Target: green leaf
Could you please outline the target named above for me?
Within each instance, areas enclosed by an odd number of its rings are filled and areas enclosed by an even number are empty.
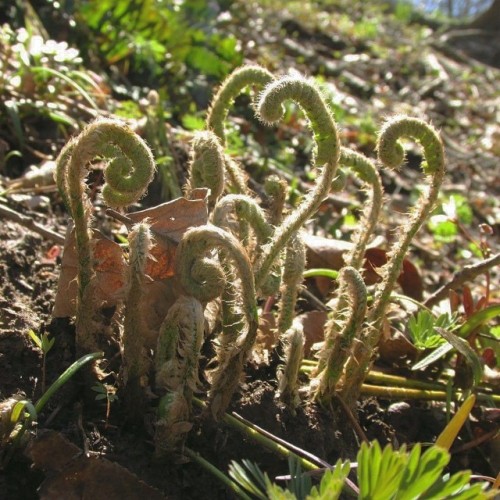
[[[445,449],[434,446],[430,448],[421,456],[421,446],[418,442],[411,451],[395,500],[411,500],[420,497],[426,490],[430,488],[441,475],[450,458],[448,453]]]
[[[442,315],[435,321],[433,316],[428,310],[420,310],[417,315],[410,318],[408,325],[408,330],[411,338],[414,344],[417,349],[432,349],[438,347],[446,342],[435,329],[437,325],[445,327],[447,321],[448,315]]]
[[[42,341],[38,335],[32,330],[30,329],[28,332],[28,334],[36,346],[41,349],[42,347]]]
[[[271,484],[266,474],[263,473],[257,465],[247,460],[243,460],[241,465],[235,461],[231,461],[229,468],[229,476],[242,488],[253,495],[262,500],[267,500],[267,496],[266,493],[269,485]]]
[[[37,412],[31,401],[27,400],[20,400],[13,406],[11,414],[10,419],[12,423],[16,423],[21,419],[23,412],[27,411],[32,421],[36,421],[37,417]]]
[[[307,498],[307,500],[313,499],[322,500],[335,500],[339,498],[343,488],[345,480],[349,473],[350,469],[350,461],[343,462],[340,458],[335,465],[334,469],[325,471],[319,486],[313,487],[310,494]]]
[[[437,328],[437,330],[441,336],[445,338],[459,353],[463,355],[467,363],[472,368],[473,382],[473,386],[478,386],[481,381],[483,373],[483,365],[482,361],[476,353],[470,346],[468,342],[449,331],[445,329]]]
[[[474,330],[483,324],[499,316],[500,316],[500,305],[493,305],[477,311],[469,317],[465,323],[460,327],[459,331],[460,337],[466,337]]]
[[[357,457],[358,461],[358,480],[360,491],[359,499],[379,500],[383,500],[391,498],[397,490],[405,467],[405,454],[394,450],[391,445],[387,445],[382,452],[380,446],[376,440],[369,445],[363,443]]]

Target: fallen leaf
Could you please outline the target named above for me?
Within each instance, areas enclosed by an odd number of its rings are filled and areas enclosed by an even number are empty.
[[[106,237],[99,230],[93,230],[93,252],[96,263],[95,268],[96,289],[95,294],[95,302],[101,307],[112,307],[118,303],[118,296],[124,285],[124,275],[125,263],[120,246]],[[75,314],[75,305],[77,289],[76,277],[77,273],[77,261],[74,230],[67,235],[64,247],[59,281],[52,315],[57,318],[70,317]]]
[[[325,268],[335,270],[339,270],[345,265],[344,256],[352,247],[352,243],[345,241],[311,235],[306,235],[305,240],[307,252],[307,268]],[[375,238],[368,247],[365,253],[365,257],[363,277],[367,285],[371,285],[381,280],[377,270],[387,262],[387,252],[379,247],[383,242],[383,238]],[[398,279],[399,284],[406,295],[417,300],[423,300],[423,285],[421,277],[417,269],[406,257],[403,262],[403,268]],[[334,286],[331,279],[320,277],[314,279],[319,292],[325,297],[332,291]]]
[[[26,454],[33,462],[34,466],[45,471],[48,475],[39,488],[38,492],[40,500],[111,500],[145,498],[152,500],[163,500],[167,498],[157,490],[146,484],[124,467],[100,457],[86,457],[81,449],[70,442],[58,432],[46,430],[40,433],[27,449]]]
[[[324,328],[327,318],[327,313],[324,311],[311,311],[298,315],[294,320],[294,325],[298,326],[302,329],[305,338],[304,351],[304,356],[306,357],[310,354],[311,348],[315,343],[322,342],[324,339]]]

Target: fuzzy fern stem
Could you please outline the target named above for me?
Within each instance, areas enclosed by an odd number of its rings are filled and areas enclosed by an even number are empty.
[[[210,410],[215,419],[220,419],[230,402],[231,398],[239,383],[243,370],[244,365],[253,346],[257,335],[258,319],[254,280],[250,261],[244,249],[236,238],[228,232],[214,226],[208,225],[187,230],[177,250],[176,265],[177,273],[186,293],[195,297],[202,302],[207,302],[214,299],[222,294],[224,287],[224,274],[219,264],[203,256],[214,248],[219,248],[229,257],[238,272],[241,286],[241,305],[246,321],[246,329],[241,332],[233,347],[227,351],[226,357],[220,360],[220,364],[211,376],[211,387],[209,395]]]
[[[207,128],[218,136],[224,148],[226,144],[224,128],[224,121],[226,120],[229,110],[233,104],[236,97],[247,87],[252,85],[263,87],[274,80],[274,76],[269,71],[262,67],[257,65],[246,65],[234,70],[225,80],[214,97],[210,106],[207,118]]]
[[[290,99],[296,102],[304,111],[314,135],[316,146],[314,154],[315,165],[322,168],[321,175],[317,178],[317,187],[308,194],[301,205],[288,216],[276,230],[271,241],[265,248],[258,268],[256,272],[256,284],[258,288],[263,284],[273,264],[291,237],[316,210],[329,191],[336,172],[340,153],[340,147],[337,129],[333,116],[317,87],[309,80],[299,77],[285,77],[272,83],[266,87],[261,95],[258,106],[258,112],[262,120],[270,124],[278,122],[284,114],[283,102]]]
[[[342,395],[347,404],[353,405],[360,392],[362,383],[371,366],[374,353],[380,339],[387,306],[396,281],[400,273],[405,255],[413,238],[434,208],[445,173],[444,149],[438,133],[433,127],[422,120],[403,116],[397,116],[386,123],[380,132],[377,148],[380,161],[389,168],[397,168],[403,163],[405,156],[404,149],[398,141],[401,137],[408,137],[420,143],[424,151],[423,171],[430,180],[425,193],[421,195],[406,224],[399,232],[399,237],[388,255],[388,261],[381,270],[382,280],[375,289],[373,304],[368,312],[366,325],[361,335],[360,342],[354,346],[353,353],[347,368],[345,384],[342,390]]]
[[[105,183],[102,193],[105,203],[112,207],[125,207],[137,201],[145,192],[154,174],[155,166],[151,152],[143,140],[128,127],[118,121],[107,119],[100,119],[87,126],[80,135],[70,141],[58,156],[56,171],[56,182],[59,190],[74,221],[78,264],[78,286],[76,322],[77,342],[78,349],[83,352],[90,352],[97,348],[95,326],[93,322],[94,311],[92,278],[93,274],[90,225],[92,208],[87,193],[87,187],[84,181],[89,163],[99,156],[108,161],[104,174]]]
[[[311,385],[315,388],[315,396],[321,403],[325,404],[329,402],[336,392],[338,383],[342,374],[345,362],[348,358],[353,342],[360,330],[366,315],[367,301],[367,293],[365,284],[359,272],[352,267],[348,266],[342,269],[339,275],[340,288],[346,295],[343,300],[347,307],[347,312],[341,311],[341,325],[337,324],[339,318],[332,317],[328,322],[325,328],[325,344],[320,356],[319,366],[324,367]]]
[[[363,155],[348,148],[342,147],[339,164],[350,168],[368,187],[368,198],[365,203],[365,207],[352,239],[353,246],[344,259],[346,265],[358,270],[362,267],[364,255],[366,247],[378,221],[379,216],[383,201],[383,191],[381,179],[377,169],[372,161]]]
[[[285,354],[284,365],[280,367],[277,374],[278,384],[278,392],[277,397],[284,403],[291,408],[291,412],[295,414],[295,408],[300,404],[299,387],[299,376],[300,368],[304,355],[304,344],[305,340],[303,332],[301,328],[291,327],[283,337],[285,348]]]
[[[204,336],[204,318],[202,305],[196,298],[192,297],[181,296],[170,308],[165,319],[160,328],[157,347],[155,355],[155,385],[156,391],[160,396],[160,401],[155,431],[155,447],[157,456],[179,453],[187,431],[192,427],[190,422],[193,392],[199,387],[198,371],[200,352]]]
[[[129,234],[129,246],[130,250],[128,272],[128,290],[125,302],[124,324],[122,341],[123,345],[123,368],[125,401],[128,408],[127,416],[133,420],[137,420],[141,417],[144,406],[144,389],[148,383],[145,379],[148,369],[147,355],[144,351],[144,331],[146,326],[142,304],[146,277],[145,270],[148,257],[151,247],[151,235],[148,223],[143,222],[136,225]]]
[[[409,220],[399,233],[399,237],[388,255],[388,261],[381,271],[383,278],[382,282],[376,287],[374,302],[369,314],[369,320],[378,334],[370,335],[369,347],[376,347],[380,334],[380,328],[390,296],[401,270],[404,258],[412,240],[435,206],[445,174],[445,162],[443,145],[438,133],[433,127],[422,120],[403,116],[397,116],[386,123],[380,132],[377,147],[380,161],[389,168],[398,168],[403,162],[405,157],[403,148],[397,140],[402,137],[409,137],[419,142],[424,150],[424,161],[422,167],[425,175],[431,178],[426,191],[419,199],[410,216]]]

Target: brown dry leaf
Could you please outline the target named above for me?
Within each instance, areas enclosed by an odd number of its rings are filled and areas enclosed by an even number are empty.
[[[307,268],[326,268],[339,271],[344,265],[344,256],[352,247],[352,243],[345,241],[311,235],[306,235],[305,240],[307,251]],[[366,250],[363,276],[366,284],[371,285],[381,280],[376,270],[387,262],[387,252],[378,247],[383,243],[383,238],[377,237],[371,243]],[[408,259],[404,259],[402,272],[398,278],[398,282],[406,295],[417,300],[423,300],[423,284],[418,270]],[[318,277],[314,280],[320,293],[325,297],[333,288],[332,280],[328,278]]]
[[[190,228],[206,224],[208,220],[208,210],[207,205],[208,189],[194,189],[191,195],[191,199],[181,198],[165,203],[149,209],[128,214],[129,218],[136,223],[147,219],[155,237],[155,242],[151,252],[154,258],[149,260],[146,272],[153,280],[167,278],[174,275],[174,259],[177,246],[186,230]]]
[[[117,304],[119,293],[124,285],[124,273],[125,263],[120,246],[106,237],[98,230],[94,230],[93,251],[96,262],[96,303],[106,307],[111,307]],[[60,275],[53,312],[53,317],[72,317],[75,313],[75,304],[77,289],[76,277],[77,273],[77,262],[74,230],[66,237]]]
[[[36,467],[49,473],[38,490],[40,500],[117,500],[139,498],[145,498],[153,500],[162,500],[166,498],[157,490],[146,484],[125,468],[106,459],[94,457],[86,457],[78,447],[70,442],[58,432],[52,431],[42,431],[38,436],[35,441],[31,443],[26,453]]]
[[[391,331],[389,322],[385,320],[382,327],[383,331],[379,344],[378,344],[380,359],[388,364],[403,365],[409,360],[415,360],[418,354],[417,348],[408,340],[404,334],[398,331]]]
[[[307,357],[310,353],[312,345],[316,343],[324,340],[324,328],[327,318],[327,313],[324,311],[311,311],[298,315],[294,320],[294,325],[300,325],[303,331],[305,339],[304,354]]]
[[[192,199],[180,198],[149,209],[127,215],[133,222],[137,223],[147,219],[151,225],[155,239],[146,271],[151,280],[146,286],[144,293],[145,315],[149,331],[144,334],[153,342],[157,331],[169,308],[175,301],[178,295],[172,278],[174,274],[174,259],[177,246],[186,230],[190,228],[206,224],[208,217],[207,200],[208,190],[204,189],[193,190]],[[103,236],[99,231],[94,230],[94,256],[96,260],[96,305],[108,307],[117,305],[124,287],[125,263],[122,250],[119,245]],[[61,274],[53,312],[54,317],[69,317],[75,315],[75,301],[77,290],[76,280],[77,264],[74,235],[72,231],[66,240],[62,262]]]

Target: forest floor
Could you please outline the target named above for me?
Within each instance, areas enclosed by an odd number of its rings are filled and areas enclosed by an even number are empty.
[[[445,238],[428,225],[417,235],[407,259],[412,266],[414,292],[424,298],[451,280],[455,271],[480,261],[478,241],[484,257],[498,254],[500,222],[499,36],[494,34],[454,32],[421,23],[409,24],[368,12],[364,25],[339,13],[305,6],[272,10],[238,2],[225,28],[239,40],[245,61],[261,63],[277,74],[292,71],[319,76],[335,110],[344,143],[373,157],[377,129],[386,117],[405,112],[432,122],[440,131],[445,146],[447,171],[440,208],[442,218],[452,218],[460,207],[467,213],[458,230]],[[94,498],[167,498],[171,499],[232,498],[223,485],[192,462],[168,465],[153,458],[153,414],[146,414],[145,425],[128,424],[121,398],[111,403],[109,416],[105,401],[94,401],[78,375],[60,390],[39,416],[36,435],[23,453],[16,453],[0,471],[0,497],[7,500]],[[28,218],[21,220],[3,210],[0,230],[0,395],[4,398],[20,393],[33,402],[42,395],[42,353],[28,335],[28,330],[56,339],[46,359],[46,384],[53,382],[75,359],[74,328],[71,318],[53,318],[68,216],[51,180],[40,186],[28,182],[22,168],[41,161],[27,152],[58,150],[43,155],[46,160],[54,159],[64,141],[55,125],[45,129],[46,121],[30,118],[23,125],[28,140],[24,164],[12,164],[0,157],[0,206]],[[310,404],[300,406],[295,415],[275,399],[277,358],[270,353],[268,364],[251,366],[229,409],[259,426],[332,464],[340,457],[355,460],[361,437],[340,407],[327,411]],[[432,443],[446,424],[444,403],[363,397],[356,408],[361,429],[368,439],[378,439],[381,444]],[[225,472],[231,460],[251,459],[272,477],[288,473],[286,461],[261,448],[228,426],[199,419],[198,414],[186,444]],[[499,471],[498,415],[483,405],[476,408],[468,428],[461,434],[453,451],[450,471],[470,469],[476,474],[495,477]],[[388,200],[379,234],[384,249],[414,198],[421,181],[420,154],[417,147],[409,152],[409,165],[396,172],[381,171]],[[475,304],[486,294],[490,304],[499,303],[498,268],[490,271],[489,284],[483,274],[456,290],[459,298],[469,293]],[[348,208],[364,203],[355,183],[350,181],[345,192],[330,197],[322,208],[323,218],[343,219]],[[175,164],[180,180],[185,178],[189,133],[173,127],[169,134],[177,157]],[[389,343],[375,367],[397,375],[410,376],[409,365],[401,362]],[[249,153],[240,157],[251,177],[252,187],[260,187],[268,171],[259,166],[259,154]],[[261,141],[257,124],[244,117],[237,124],[254,135],[244,143],[268,149],[270,138]],[[118,346],[110,341],[109,381],[120,371]],[[325,303],[328,295],[323,282],[308,279],[307,290]],[[162,201],[160,185],[151,187],[142,207],[153,206]],[[292,166],[290,174],[306,187],[311,183],[304,168]],[[282,131],[283,140],[302,137],[301,125],[293,124]],[[7,151],[14,148],[10,129],[0,131],[0,145]],[[334,224],[326,223],[319,228],[308,225],[307,231],[332,235]],[[314,302],[305,297],[301,303],[301,314],[318,312]],[[480,352],[495,374],[500,360]],[[498,393],[498,377],[491,377]],[[33,221],[51,233],[33,227]],[[53,142],[49,148],[43,148],[43,142]]]

